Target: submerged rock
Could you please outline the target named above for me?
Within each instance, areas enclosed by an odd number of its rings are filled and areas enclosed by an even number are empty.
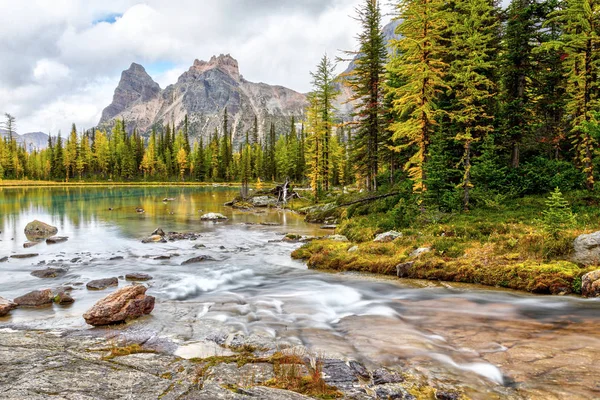
[[[94,326],[100,326],[123,322],[143,316],[151,313],[154,308],[155,300],[153,296],[146,296],[147,287],[141,285],[132,285],[120,289],[99,301],[90,309],[83,316],[87,323]]]
[[[24,232],[29,240],[40,239],[46,238],[57,234],[59,229],[46,223],[36,220],[34,220],[26,225]]]
[[[103,290],[109,287],[116,286],[118,286],[118,278],[114,277],[112,278],[108,278],[96,280],[89,281],[86,285],[87,289],[92,290]]]
[[[53,300],[55,303],[60,305],[71,304],[75,301],[74,299],[66,288],[59,288],[54,294]]]
[[[402,237],[402,233],[401,233],[394,231],[389,231],[384,233],[377,235],[373,241],[375,242],[386,243],[391,242],[398,238]]]
[[[600,231],[581,235],[574,240],[574,252],[572,259],[574,262],[585,265],[600,265]]]
[[[585,297],[600,297],[600,270],[596,270],[583,275],[582,280],[582,295]]]
[[[228,218],[222,214],[218,213],[208,213],[201,216],[201,220],[206,221],[212,221],[227,220]]]
[[[65,242],[68,240],[68,237],[56,236],[48,238],[46,240],[47,245],[48,244],[56,244],[60,243]]]
[[[53,278],[55,278],[65,274],[69,271],[68,270],[64,268],[48,268],[40,270],[36,270],[32,272],[31,273],[32,276],[44,279]]]
[[[18,306],[33,307],[37,307],[52,304],[53,300],[53,295],[52,290],[48,289],[43,290],[39,290],[33,291],[22,296],[15,298],[14,301]]]
[[[201,256],[194,257],[187,260],[181,263],[183,264],[180,265],[187,265],[201,262],[206,261],[213,261],[215,260],[213,257],[205,255],[199,255]]]
[[[17,304],[9,300],[0,297],[0,317],[2,317],[6,316],[9,312],[17,307]]]
[[[37,253],[30,253],[28,254],[19,254],[11,255],[11,258],[22,259],[31,258],[39,256],[39,254]]]
[[[141,273],[130,273],[125,275],[126,280],[131,281],[147,281],[153,279],[153,277],[147,274]]]

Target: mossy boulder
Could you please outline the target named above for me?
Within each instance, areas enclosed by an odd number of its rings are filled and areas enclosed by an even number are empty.
[[[34,241],[37,239],[41,239],[50,237],[55,235],[59,232],[57,228],[46,223],[36,220],[34,220],[26,225],[24,232],[28,240]]]

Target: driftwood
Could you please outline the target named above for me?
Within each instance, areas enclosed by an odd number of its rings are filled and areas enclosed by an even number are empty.
[[[290,200],[296,198],[300,198],[299,194],[293,190],[293,187],[291,186],[288,178],[283,184],[277,186],[270,191],[270,193],[277,197],[279,203],[285,204]]]

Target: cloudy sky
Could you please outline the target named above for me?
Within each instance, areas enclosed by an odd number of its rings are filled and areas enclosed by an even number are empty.
[[[207,60],[213,55],[229,53],[239,61],[241,72],[247,80],[281,85],[304,92],[309,90],[310,72],[325,51],[331,56],[340,56],[339,50],[354,49],[358,23],[352,18],[355,8],[362,0],[32,0],[0,0],[0,13],[3,17],[0,26],[0,113],[12,113],[16,117],[18,133],[41,131],[55,135],[60,129],[65,135],[73,121],[80,128],[90,128],[98,122],[103,108],[110,103],[121,72],[134,61],[144,65],[149,74],[163,87],[174,82],[180,74],[191,66],[195,58]],[[387,23],[392,6],[383,4]]]

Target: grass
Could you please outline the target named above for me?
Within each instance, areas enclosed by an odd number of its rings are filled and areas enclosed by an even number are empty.
[[[408,223],[397,216],[397,211],[389,199],[375,204],[348,207],[342,211],[337,233],[347,236],[353,243],[343,243],[325,240],[318,240],[304,245],[292,254],[293,258],[306,260],[310,268],[338,271],[356,271],[395,275],[397,264],[413,262],[403,268],[406,277],[411,278],[470,283],[521,290],[535,293],[554,294],[581,293],[581,275],[598,268],[590,267],[581,267],[569,261],[573,241],[578,235],[599,229],[600,210],[595,199],[584,196],[574,196],[570,200],[577,217],[575,225],[563,231],[558,239],[551,238],[543,229],[539,221],[545,206],[545,197],[528,197],[507,202],[504,206],[491,209],[477,209],[467,213],[422,212],[414,214]],[[391,243],[376,243],[372,241],[375,235],[393,229],[402,232],[404,236]],[[419,247],[428,247],[432,251],[412,260],[410,254]],[[351,252],[347,250],[356,245],[359,250]]]

